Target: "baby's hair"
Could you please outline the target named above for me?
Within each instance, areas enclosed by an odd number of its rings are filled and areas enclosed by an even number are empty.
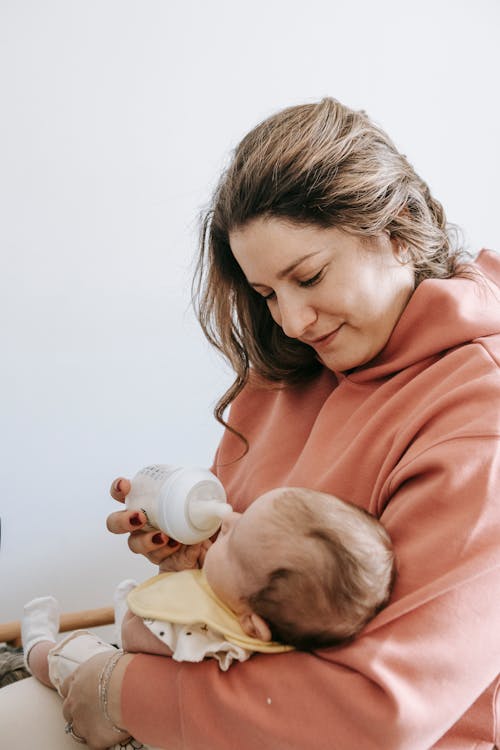
[[[263,586],[247,598],[252,610],[267,622],[274,640],[305,650],[338,645],[351,641],[364,626],[388,602],[395,574],[395,561],[390,538],[381,523],[365,510],[327,494],[301,488],[286,488],[274,501],[276,505],[276,523],[284,535],[276,547],[284,552],[283,564],[273,568]]]

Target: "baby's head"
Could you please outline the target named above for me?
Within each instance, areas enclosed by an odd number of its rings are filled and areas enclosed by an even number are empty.
[[[375,518],[359,507],[346,503],[331,495],[301,488],[280,488],[269,491],[255,500],[243,514],[232,513],[224,519],[218,538],[207,553],[204,568],[208,582],[216,594],[238,617],[241,626],[247,634],[265,641],[274,640],[305,650],[342,644],[352,639],[388,600],[394,577],[394,559],[390,539],[384,528]]]

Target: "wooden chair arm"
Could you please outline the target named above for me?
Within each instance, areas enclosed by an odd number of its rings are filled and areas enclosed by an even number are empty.
[[[80,611],[61,615],[59,632],[65,632],[80,629],[86,629],[113,624],[114,622],[114,612],[113,607],[104,607],[96,609]],[[5,642],[11,646],[18,647],[22,645],[21,636],[21,625],[20,621],[14,621],[0,625],[0,643]]]

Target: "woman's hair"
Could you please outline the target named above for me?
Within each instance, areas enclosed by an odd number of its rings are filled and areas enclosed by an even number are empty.
[[[303,650],[339,645],[352,639],[363,627],[388,601],[395,576],[395,564],[391,541],[383,526],[371,515],[359,507],[346,503],[331,495],[301,488],[287,488],[274,500],[276,507],[272,529],[278,531],[279,537],[274,543],[284,562],[269,571],[262,586],[247,598],[252,610],[267,622],[274,640],[291,645]]]
[[[319,102],[290,107],[270,117],[253,129],[239,144],[215,191],[210,207],[202,216],[200,250],[193,286],[195,308],[202,328],[209,341],[226,357],[236,374],[236,380],[218,402],[214,411],[217,420],[225,425],[223,413],[248,380],[250,370],[268,382],[290,384],[305,381],[317,372],[320,365],[312,348],[286,336],[272,318],[265,300],[250,287],[230,249],[229,234],[257,217],[274,217],[300,225],[313,225],[325,228],[336,227],[363,237],[373,237],[385,231],[404,249],[415,271],[416,286],[425,278],[447,278],[456,275],[463,258],[461,249],[454,247],[442,206],[386,134],[361,111],[354,111],[329,97]]]

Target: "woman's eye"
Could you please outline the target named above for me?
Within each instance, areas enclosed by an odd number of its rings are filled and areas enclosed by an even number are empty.
[[[299,281],[299,286],[304,287],[309,287],[313,286],[321,280],[323,273],[324,269],[321,269],[319,272],[312,277],[308,279],[303,281]]]
[[[320,282],[324,274],[326,266],[319,270],[320,271],[310,278],[305,280],[298,280],[297,282],[300,287],[304,288],[311,287]],[[273,301],[276,297],[276,292],[272,291],[266,294],[261,294],[262,298],[267,302]]]

